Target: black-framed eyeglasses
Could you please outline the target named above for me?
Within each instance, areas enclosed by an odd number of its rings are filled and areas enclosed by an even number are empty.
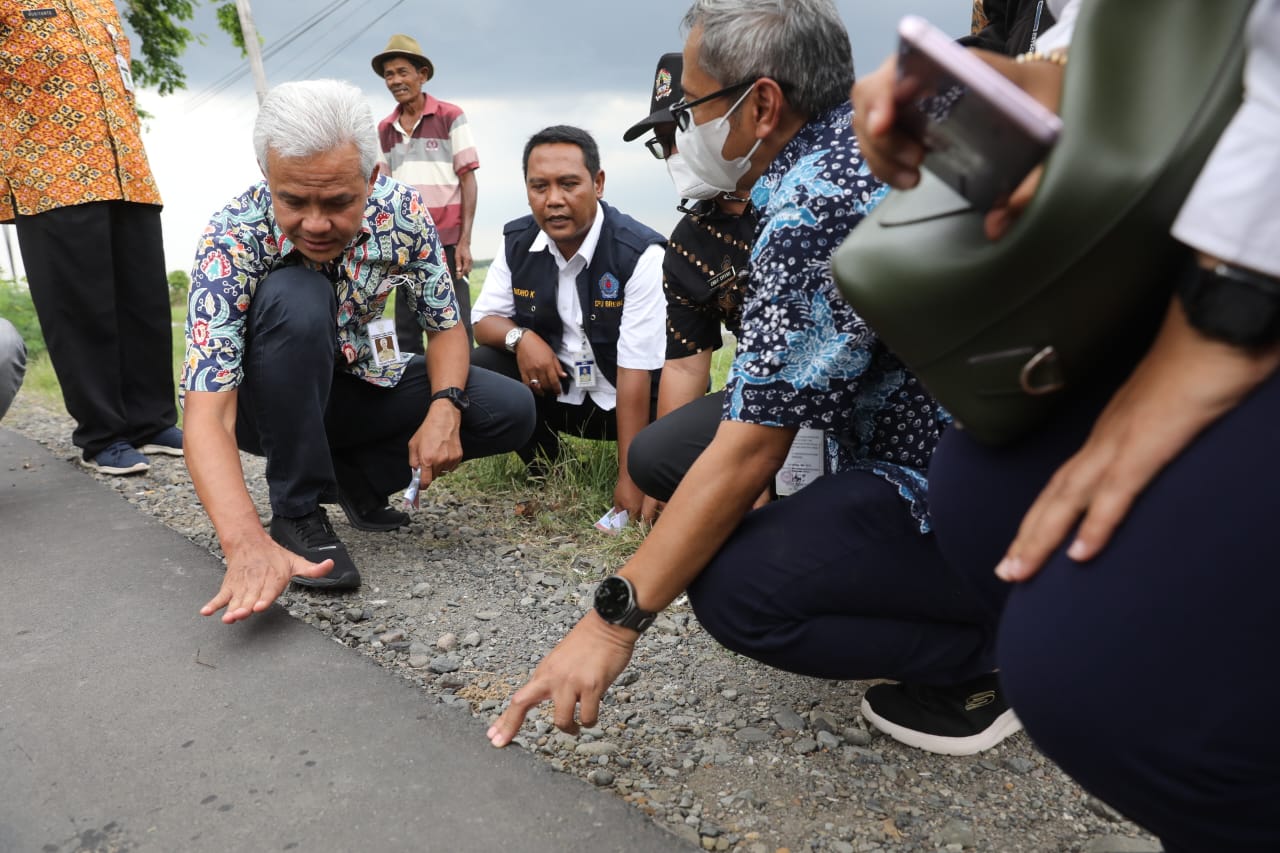
[[[688,132],[692,124],[691,112],[692,108],[720,97],[740,91],[754,84],[760,78],[752,78],[716,91],[692,101],[687,101],[683,98],[670,106],[670,112],[680,130]]]
[[[669,156],[675,144],[673,135],[666,135],[664,136],[656,135],[643,143],[655,159],[664,160]]]

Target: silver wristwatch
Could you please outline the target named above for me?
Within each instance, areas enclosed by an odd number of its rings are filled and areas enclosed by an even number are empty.
[[[527,329],[517,326],[507,332],[504,339],[505,348],[511,353],[515,353],[518,345]]]

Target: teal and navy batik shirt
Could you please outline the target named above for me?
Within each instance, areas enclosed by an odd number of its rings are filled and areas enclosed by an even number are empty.
[[[851,108],[846,102],[811,119],[777,156],[751,190],[751,201],[760,221],[750,260],[750,278],[744,304],[737,353],[726,386],[723,419],[777,427],[809,427],[826,430],[828,471],[867,470],[893,483],[907,502],[923,533],[928,531],[925,471],[938,438],[950,419],[836,290],[830,257],[846,236],[884,196],[888,189],[872,175],[861,157],[851,126]]]
[[[359,233],[335,260],[320,265],[305,258],[282,233],[274,217],[270,193],[265,181],[255,185],[214,215],[198,244],[188,304],[185,359],[180,388],[184,391],[220,391],[238,387],[243,382],[247,316],[256,288],[274,269],[300,264],[324,273],[334,284],[337,306],[335,321],[335,362],[348,373],[383,388],[396,385],[403,374],[406,362],[375,366],[367,325],[382,316],[391,289],[401,286],[400,299],[412,299],[421,325],[429,332],[452,328],[459,320],[456,297],[437,233],[417,190],[405,184],[379,176],[371,191]]]

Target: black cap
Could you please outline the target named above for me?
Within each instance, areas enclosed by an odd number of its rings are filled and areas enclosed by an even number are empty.
[[[662,56],[657,65],[652,91],[650,115],[627,130],[623,137],[624,142],[630,142],[659,124],[675,122],[670,110],[671,105],[682,99],[683,94],[680,82],[683,64],[683,57],[681,53],[667,53]]]

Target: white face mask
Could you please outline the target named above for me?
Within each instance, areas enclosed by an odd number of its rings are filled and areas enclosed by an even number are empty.
[[[723,148],[730,132],[729,119],[732,114],[743,102],[754,87],[750,87],[723,116],[700,125],[692,124],[688,131],[676,129],[676,144],[688,167],[697,178],[708,186],[722,192],[736,192],[739,179],[751,169],[750,159],[762,142],[759,138],[747,154],[733,160],[726,160],[723,155]]]
[[[669,174],[681,199],[705,200],[714,198],[720,194],[720,190],[700,180],[692,171],[681,154],[677,151],[668,155],[665,160]]]

